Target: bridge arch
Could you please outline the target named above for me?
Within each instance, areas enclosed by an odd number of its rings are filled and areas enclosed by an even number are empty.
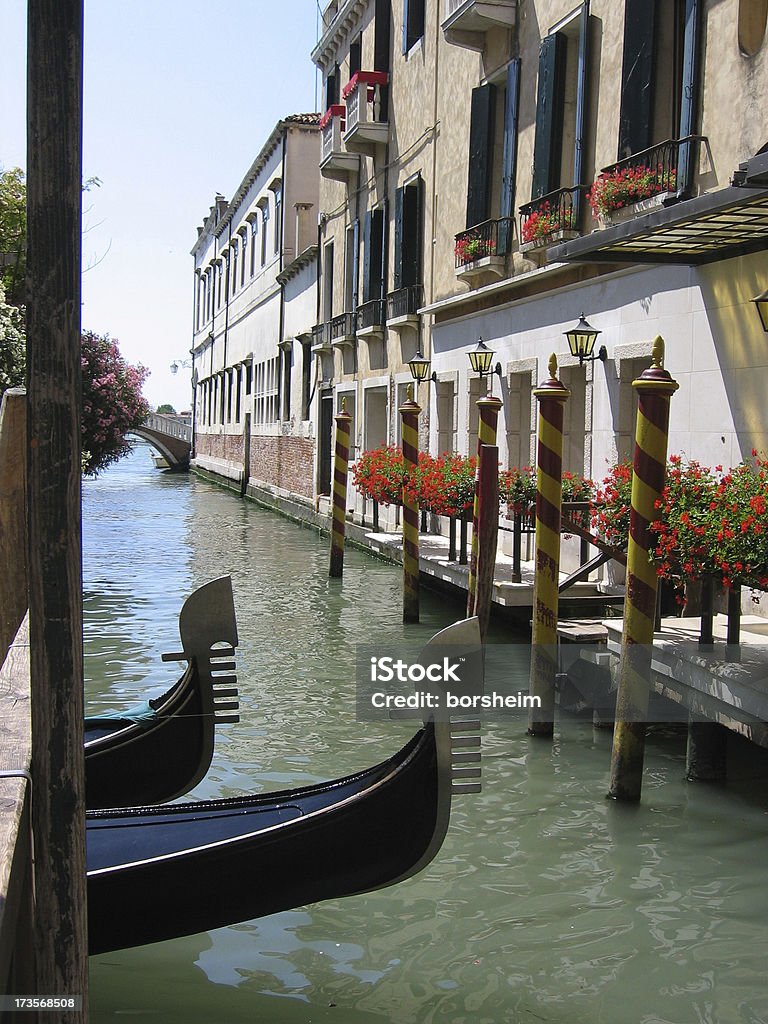
[[[192,429],[190,424],[176,416],[152,413],[142,426],[134,428],[129,432],[147,441],[165,458],[172,470],[186,470],[189,466],[191,447]]]

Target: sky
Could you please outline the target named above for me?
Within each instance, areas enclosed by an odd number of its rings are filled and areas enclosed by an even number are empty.
[[[116,338],[126,359],[152,371],[143,391],[153,407],[170,402],[178,411],[191,405],[190,369],[171,374],[171,362],[189,359],[192,334],[193,263],[190,250],[217,191],[230,199],[279,118],[316,109],[318,85],[310,54],[316,40],[318,13],[316,0],[152,0],[85,0],[83,178],[98,177],[102,184],[83,196],[83,327]],[[26,167],[26,0],[0,0],[0,34],[3,39],[3,58],[0,62],[0,167]]]

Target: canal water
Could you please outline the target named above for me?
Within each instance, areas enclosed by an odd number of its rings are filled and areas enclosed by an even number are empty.
[[[520,721],[485,726],[483,794],[455,799],[449,834],[436,860],[420,875],[386,891],[311,906],[203,934],[91,958],[91,1021],[155,1020],[175,1024],[530,1024],[541,1021],[575,1024],[717,1024],[768,1022],[768,976],[766,968],[768,793],[764,772],[743,751],[727,787],[684,782],[684,737],[659,730],[649,738],[642,805],[628,808],[605,800],[611,738],[582,721],[559,722],[553,743],[528,738]],[[359,723],[354,708],[354,644],[425,637],[462,615],[460,606],[426,593],[420,627],[402,627],[399,570],[359,552],[348,551],[343,583],[327,580],[327,540],[198,479],[159,473],[152,465],[147,447],[138,447],[131,456],[84,485],[84,596],[87,705],[92,709],[122,709],[164,689],[174,678],[174,667],[159,663],[160,654],[178,647],[177,613],[185,594],[225,571],[232,574],[241,645],[237,655],[242,721],[219,728],[212,770],[191,797],[204,798],[302,785],[369,765],[396,749],[411,731],[407,724]],[[242,888],[271,885],[268,877],[242,877]],[[525,672],[526,647],[521,645],[515,671]]]

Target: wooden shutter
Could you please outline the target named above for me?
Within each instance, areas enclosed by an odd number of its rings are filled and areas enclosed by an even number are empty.
[[[656,0],[626,0],[619,128],[618,159],[623,159],[650,146],[652,138],[652,122],[654,101]]]
[[[403,222],[404,188],[401,187],[396,190],[395,197],[394,226],[394,278],[393,287],[395,291],[399,290],[403,285]]]
[[[515,196],[518,128],[519,91],[521,60],[517,58],[510,63],[507,73],[504,120],[504,139],[500,212],[501,219],[513,217]],[[507,252],[511,241],[510,226],[502,225],[499,240],[499,252]]]
[[[589,0],[584,0],[580,14],[575,123],[574,168],[572,185],[586,184],[582,181],[584,160],[588,79],[589,49]],[[580,222],[580,213],[582,198],[582,193],[578,190],[573,197],[573,224],[575,228]]]
[[[421,283],[422,277],[423,195],[423,180],[419,177],[405,187],[403,196],[402,231],[402,288]]]
[[[495,87],[488,84],[472,90],[471,107],[466,224],[468,228],[487,220],[489,215],[492,164]]]
[[[564,78],[567,42],[563,33],[553,33],[542,40],[539,56],[539,68],[532,191],[532,198],[538,198],[559,187],[560,181],[559,167],[561,158],[564,96]]]
[[[702,0],[685,0],[685,22],[683,52],[683,66],[679,138],[684,138],[694,133],[697,120],[698,107],[697,102],[699,87],[701,17]],[[694,172],[693,159],[698,149],[694,144],[688,143],[680,147],[677,174],[677,187],[678,195],[686,194],[690,192]]]
[[[371,249],[370,271],[371,275],[370,288],[371,298],[384,298],[384,275],[385,271],[384,252],[384,211],[376,208],[372,213],[371,237],[370,241]]]
[[[368,211],[365,215],[363,233],[363,295],[362,299],[363,303],[367,302],[373,297],[371,287],[371,233],[372,211]]]

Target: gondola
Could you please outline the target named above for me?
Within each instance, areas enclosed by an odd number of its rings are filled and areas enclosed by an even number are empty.
[[[241,922],[313,902],[383,888],[409,877],[427,865],[440,849],[449,824],[452,793],[480,791],[479,722],[428,722],[398,753],[374,767],[327,783],[275,793],[161,807],[90,812],[87,817],[89,948],[91,954],[155,942]],[[461,650],[478,651],[480,643],[477,619],[469,619],[440,632],[431,643],[462,644]]]
[[[227,575],[202,586],[185,601],[178,620],[183,652],[163,655],[163,661],[187,661],[187,667],[175,685],[159,697],[134,710],[119,714],[85,718],[86,808],[111,808],[163,803],[187,794],[206,774],[213,756],[215,724],[238,721],[234,655],[238,640],[231,580]]]

